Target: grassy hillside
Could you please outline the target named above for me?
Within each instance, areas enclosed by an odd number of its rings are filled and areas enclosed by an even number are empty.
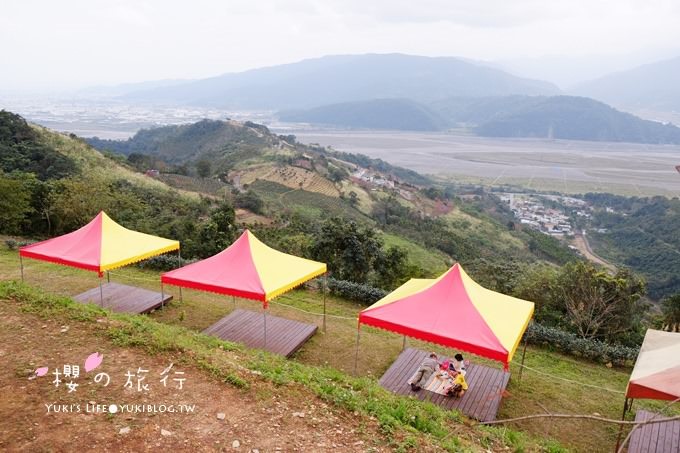
[[[310,226],[332,216],[355,221],[370,228],[379,227],[388,234],[386,248],[401,242],[407,255],[418,254],[419,258],[407,257],[407,261],[416,265],[416,273],[434,276],[441,268],[441,264],[429,269],[432,260],[423,259],[424,251],[449,263],[459,259],[468,262],[479,257],[499,261],[511,258],[526,262],[534,260],[555,260],[552,256],[530,247],[536,240],[523,233],[508,231],[504,225],[507,221],[487,214],[495,209],[493,203],[479,204],[460,198],[453,200],[426,197],[420,188],[429,186],[429,181],[418,174],[363,156],[336,152],[318,146],[301,144],[291,136],[276,136],[264,127],[249,123],[221,122],[213,121],[178,127],[166,127],[142,132],[125,142],[113,142],[112,150],[123,145],[129,163],[135,154],[149,152],[154,156],[173,162],[182,162],[182,167],[189,170],[187,177],[164,174],[162,178],[179,187],[199,189],[205,187],[207,195],[224,194],[239,207],[253,210],[252,206],[240,204],[239,197],[248,192],[250,198],[261,201],[254,214],[276,220],[279,226],[291,224],[285,218],[301,215]],[[305,237],[304,244],[312,244],[319,233],[314,228],[304,227],[293,229],[288,225],[286,235]],[[278,234],[262,231],[283,248],[288,242]],[[190,151],[185,150],[186,136],[196,136],[198,144]],[[201,161],[210,163],[204,176],[197,175]],[[295,246],[290,252],[307,253],[304,247]],[[379,218],[386,210],[392,210],[390,219]],[[172,154],[176,149],[183,149],[178,155]],[[205,128],[210,129],[204,136],[200,135]],[[103,147],[102,142],[92,142]]]
[[[184,302],[179,302],[177,288],[166,288],[176,299],[164,309],[145,317],[106,316],[123,323],[114,331],[101,333],[98,338],[115,338],[119,345],[127,345],[156,354],[166,354],[184,350],[184,362],[209,370],[219,381],[226,380],[234,385],[245,379],[255,392],[262,379],[276,384],[269,394],[289,395],[292,384],[314,393],[335,407],[374,416],[381,425],[395,427],[397,431],[387,430],[388,441],[402,439],[401,428],[419,437],[424,429],[430,442],[437,444],[441,431],[445,448],[453,437],[453,450],[487,448],[502,449],[505,442],[512,451],[562,451],[556,441],[574,451],[606,451],[612,449],[616,438],[616,428],[590,421],[528,421],[514,425],[509,429],[465,428],[472,423],[454,413],[446,414],[427,404],[404,398],[394,398],[378,388],[376,381],[398,355],[402,344],[402,337],[377,329],[362,329],[358,382],[347,376],[353,367],[358,305],[335,297],[328,298],[328,334],[316,334],[290,362],[259,352],[231,346],[220,349],[221,342],[210,341],[197,334],[235,308],[258,310],[254,301],[237,299],[234,306],[229,298],[197,291],[184,291]],[[525,370],[520,382],[518,363],[511,365],[512,378],[498,418],[510,418],[549,411],[557,413],[596,414],[616,419],[620,417],[625,387],[630,371],[581,361],[551,351],[530,346],[524,363],[531,368]],[[27,282],[50,293],[65,296],[78,293],[96,285],[96,276],[84,271],[25,259]],[[276,299],[270,307],[272,314],[302,321],[320,324],[320,316],[304,312],[320,313],[320,295],[315,290],[297,290]],[[58,304],[47,304],[42,296],[35,299],[19,296],[28,311],[57,319],[71,318],[59,324],[72,324],[75,319],[92,319],[81,314],[87,309],[77,305],[72,313]],[[158,273],[146,270],[126,268],[112,273],[112,281],[158,290]],[[0,245],[0,281],[18,278],[18,256]],[[451,350],[410,339],[409,346],[451,354]],[[658,401],[636,401],[636,408],[659,410],[663,404]],[[232,366],[235,362],[263,373],[260,379]],[[427,425],[414,425],[411,416],[426,413]],[[499,366],[482,358],[472,356],[473,362]],[[337,384],[330,387],[322,385],[325,378]],[[583,387],[584,382],[610,391]],[[678,415],[680,408],[676,407],[665,413]],[[92,323],[106,330],[108,323],[96,323]],[[5,296],[9,287],[5,284],[3,289]],[[404,417],[394,415],[403,411]]]
[[[680,200],[661,197],[645,198],[632,197],[628,198],[607,194],[587,194],[586,197],[597,209],[592,221],[593,229],[603,232],[592,231],[588,237],[596,252],[616,264],[630,267],[646,277],[650,296],[657,300],[680,292],[680,277],[677,271],[680,267],[680,237],[677,229],[680,224]]]

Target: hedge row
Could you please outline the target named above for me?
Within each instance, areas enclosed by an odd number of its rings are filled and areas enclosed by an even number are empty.
[[[551,327],[541,325],[534,322],[529,325],[527,330],[528,342],[532,344],[538,345],[552,349],[571,355],[602,363],[610,363],[621,366],[628,364],[632,364],[636,359],[639,352],[639,348],[633,348],[625,346],[605,343],[597,340],[586,339],[579,337],[575,334]]]
[[[144,269],[144,268],[163,271],[168,271],[199,261],[194,259],[181,259],[175,254],[165,254],[152,257],[136,264],[138,267]]]
[[[355,301],[364,304],[369,305],[379,300],[389,293],[382,289],[363,284],[343,280],[339,280],[329,277],[327,281],[328,288],[331,293],[346,299]]]

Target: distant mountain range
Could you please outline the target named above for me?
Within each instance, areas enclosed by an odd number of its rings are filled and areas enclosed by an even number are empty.
[[[503,96],[515,94],[530,95],[551,95],[559,93],[559,89],[551,83],[518,77],[498,69],[454,57],[428,57],[397,54],[368,54],[358,55],[327,56],[295,63],[226,74],[217,77],[130,92],[124,96],[125,100],[256,110],[274,110],[308,108],[329,104],[387,98],[399,98],[425,102],[453,96]]]
[[[505,96],[480,98],[468,97],[454,97],[429,103],[425,105],[408,100],[391,99],[335,104],[304,110],[281,112],[278,117],[282,120],[346,128],[402,130],[439,130],[464,127],[481,136],[498,137],[524,137],[643,143],[667,143],[680,144],[680,128],[638,118],[633,115],[613,109],[607,105],[591,99],[571,96]]]
[[[634,110],[641,109],[656,111],[680,112],[680,57],[662,61],[637,67],[633,69],[615,73],[587,82],[578,85],[571,90],[575,94],[591,97],[621,108]]]
[[[558,87],[548,82],[515,76],[491,64],[451,57],[428,57],[399,54],[366,54],[329,56],[198,80],[169,80],[122,85],[103,91],[129,102],[208,107],[239,110],[278,111],[281,120],[347,128],[431,131],[465,126],[478,135],[517,137],[547,137],[573,139],[651,143],[678,143],[678,129],[673,126],[646,121],[593,100],[601,101],[637,115],[676,122],[680,113],[680,57],[613,74],[576,86],[568,94],[589,97],[562,96]]]
[[[375,129],[425,131],[435,131],[447,128],[447,123],[443,117],[425,105],[406,99],[376,99],[374,100],[350,102],[321,106],[306,110],[299,110],[283,111],[278,114],[279,119],[286,122],[293,122],[310,123],[338,127],[360,129]]]

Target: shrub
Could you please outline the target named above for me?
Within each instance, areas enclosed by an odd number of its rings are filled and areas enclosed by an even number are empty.
[[[182,259],[180,260],[178,256],[174,254],[166,254],[153,257],[138,263],[137,266],[143,269],[145,268],[163,271],[169,271],[192,263],[198,261],[195,259]]]
[[[601,363],[610,363],[622,366],[635,361],[640,348],[633,348],[621,345],[605,343],[597,340],[585,339],[578,336],[572,333],[563,331],[559,329],[545,326],[535,323],[531,323],[528,328],[526,334],[530,343],[546,347],[553,348],[561,352]]]
[[[8,249],[13,251],[30,244],[35,243],[32,241],[18,241],[14,239],[6,239],[5,241],[5,245],[6,245]]]
[[[349,281],[339,280],[332,278],[328,278],[327,281],[328,288],[331,293],[341,297],[368,305],[372,304],[387,295],[387,291],[382,289],[363,284],[356,283]]]

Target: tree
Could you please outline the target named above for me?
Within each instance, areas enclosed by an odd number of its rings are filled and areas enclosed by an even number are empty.
[[[349,194],[349,201],[350,205],[355,206],[359,203],[358,194],[354,191],[350,191]]]
[[[333,165],[328,165],[328,177],[332,182],[338,183],[345,179],[349,176],[348,171],[343,168],[337,167]]]
[[[583,338],[626,342],[626,336],[630,341],[640,336],[642,317],[647,307],[641,299],[645,292],[645,282],[624,268],[620,270],[613,276],[589,263],[580,261],[570,263],[564,267],[558,279],[558,296],[562,299],[569,322],[577,334]]]
[[[18,178],[5,176],[0,172],[0,205],[0,233],[7,234],[20,234],[28,215],[33,211],[30,203],[32,195],[29,187]]]
[[[205,258],[221,251],[230,245],[234,240],[236,231],[235,222],[235,215],[233,207],[226,202],[221,204],[211,211],[209,220],[202,225],[199,231],[197,243],[194,246],[194,253],[201,258]]]
[[[52,203],[52,209],[54,220],[52,224],[54,233],[59,234],[77,229],[87,223],[101,210],[108,211],[113,201],[114,195],[108,186],[102,181],[92,180],[87,182],[77,179],[65,179],[60,181],[55,186]]]
[[[256,214],[262,214],[264,209],[264,202],[257,193],[251,190],[246,191],[235,196],[235,205],[240,208],[246,209]]]
[[[561,299],[556,295],[558,283],[559,272],[555,267],[541,264],[535,264],[522,270],[522,271],[512,292],[513,296],[530,301],[535,303],[534,317],[537,322],[550,326],[567,328],[564,305]]]
[[[347,221],[341,218],[335,217],[325,221],[322,225],[319,233],[310,251],[313,258],[327,263],[330,271],[335,278],[362,283],[367,282],[375,260],[382,252],[382,242],[372,229],[358,226],[354,221]]]
[[[676,332],[680,332],[680,292],[663,299],[661,306],[662,306],[663,320],[663,326],[664,330]]]
[[[195,164],[198,176],[202,178],[206,178],[210,175],[211,171],[211,163],[209,160],[203,159],[201,160],[200,160]]]
[[[391,289],[405,282],[408,278],[410,269],[407,262],[408,255],[402,248],[396,247],[391,247],[386,251],[379,254],[376,258],[373,265],[375,272],[374,282],[375,286],[385,289]]]

